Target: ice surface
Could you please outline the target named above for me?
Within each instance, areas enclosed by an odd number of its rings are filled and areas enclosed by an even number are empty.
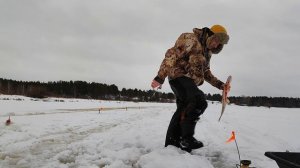
[[[252,160],[251,166],[266,168],[277,167],[276,162],[264,156],[265,151],[284,151],[288,150],[292,152],[300,151],[300,134],[299,130],[300,124],[300,109],[251,107],[228,105],[220,123],[217,121],[221,110],[221,104],[209,102],[209,107],[198,122],[195,133],[195,137],[204,142],[205,147],[195,150],[190,154],[172,146],[164,147],[165,134],[172,115],[175,110],[175,104],[161,103],[143,103],[93,100],[52,98],[44,99],[36,99],[20,96],[0,95],[0,122],[4,123],[0,125],[0,167],[33,168],[52,168],[56,167],[67,168],[75,167],[104,168],[186,168],[233,168],[238,161],[238,155],[234,143],[224,143],[231,136],[231,131],[235,131],[242,159]],[[8,126],[4,125],[10,114],[13,124]]]

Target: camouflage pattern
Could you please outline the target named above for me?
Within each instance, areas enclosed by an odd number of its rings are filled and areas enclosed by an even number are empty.
[[[223,84],[224,83],[219,80],[211,73],[210,68],[210,60],[212,53],[210,50],[206,59],[204,53],[204,48],[198,40],[198,38],[202,33],[201,29],[194,28],[192,33],[184,33],[180,35],[175,44],[172,48],[168,49],[165,55],[165,57],[161,64],[157,77],[155,78],[158,82],[162,84],[167,76],[171,79],[174,79],[182,76],[186,76],[192,79],[195,83],[198,86],[203,84],[204,80],[208,82],[212,85],[220,89]]]

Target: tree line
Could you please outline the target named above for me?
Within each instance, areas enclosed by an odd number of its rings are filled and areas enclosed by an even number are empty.
[[[259,106],[270,107],[277,107],[296,108],[300,108],[300,98],[295,98],[281,97],[277,97],[257,96],[252,96],[254,97],[247,96],[243,96],[237,97],[233,96],[228,98],[230,103],[243,106],[254,106],[261,107]],[[216,94],[212,95],[208,94],[207,97],[208,100],[215,101],[220,101],[222,97],[221,96],[220,94]]]
[[[124,88],[120,91],[117,86],[113,84],[111,85],[93,82],[89,83],[85,81],[64,81],[46,82],[19,81],[7,79],[0,78],[0,94],[17,95],[22,95],[30,97],[39,98],[53,97],[72,98],[96,99],[109,100],[139,101],[152,102],[173,102],[175,98],[173,93],[169,93],[157,92],[153,90],[146,91],[135,89],[128,89]]]
[[[128,89],[124,88],[120,90],[115,84],[110,85],[99,83],[92,82],[90,83],[83,81],[64,81],[46,82],[19,81],[8,79],[0,78],[0,94],[18,95],[22,95],[30,97],[39,98],[53,97],[72,98],[96,99],[111,100],[131,101],[148,102],[175,102],[175,97],[173,93],[167,93],[159,92],[151,90]],[[248,106],[282,107],[295,108],[300,108],[300,98],[274,97],[267,97],[263,96],[259,97],[252,97],[243,96],[239,97],[229,97],[230,102],[237,105]],[[221,101],[221,94],[207,94],[207,99],[211,101]]]

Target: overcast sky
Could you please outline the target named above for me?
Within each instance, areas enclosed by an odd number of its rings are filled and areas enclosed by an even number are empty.
[[[222,52],[212,57],[211,64],[212,73],[224,82],[229,74],[233,76],[231,95],[236,96],[271,96],[300,97],[300,73],[299,69],[300,61],[299,49],[300,45],[300,0],[211,0],[205,1],[193,0],[65,0],[0,0],[0,78],[29,81],[41,81],[45,82],[62,80],[66,81],[73,80],[111,84],[115,84],[120,88],[136,88],[149,91],[151,81],[156,75],[161,62],[167,49],[173,46],[180,34],[184,32],[191,32],[194,27],[210,27],[216,23],[225,26],[230,36],[229,44],[225,46]],[[222,93],[207,83],[199,87],[206,93]],[[162,91],[171,92],[169,84],[165,82]]]

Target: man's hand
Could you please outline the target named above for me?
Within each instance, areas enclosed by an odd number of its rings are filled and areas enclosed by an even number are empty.
[[[151,84],[151,86],[154,90],[156,88],[161,89],[162,85],[158,82],[155,80],[153,80]]]

